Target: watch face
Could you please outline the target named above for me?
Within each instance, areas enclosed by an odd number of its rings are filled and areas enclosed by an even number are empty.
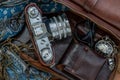
[[[98,53],[103,55],[105,57],[110,57],[114,52],[114,44],[112,44],[113,42],[107,39],[108,40],[102,39],[104,40],[100,40],[95,44],[95,48]]]

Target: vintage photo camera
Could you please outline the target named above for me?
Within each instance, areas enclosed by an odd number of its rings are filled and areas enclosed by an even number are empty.
[[[55,16],[50,18],[46,20],[46,22],[43,21],[43,18],[41,10],[37,7],[37,5],[32,3],[32,4],[29,5],[25,10],[26,21],[27,21],[29,31],[32,36],[31,38],[34,44],[34,46],[37,52],[37,54],[42,64],[45,65],[49,66],[54,64],[55,60],[54,53],[51,42],[55,40],[60,40],[67,37],[67,36],[71,36],[71,30],[69,22],[66,15],[65,14],[59,15],[56,17]]]

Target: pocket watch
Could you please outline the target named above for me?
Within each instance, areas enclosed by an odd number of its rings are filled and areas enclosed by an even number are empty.
[[[95,44],[95,49],[98,53],[99,54],[105,57],[109,58],[114,56],[115,54],[116,52],[117,54],[117,49],[115,43],[107,36],[104,37]]]
[[[95,49],[97,52],[97,53],[106,58],[109,66],[109,70],[112,70],[110,71],[114,70],[115,66],[115,61],[114,57],[117,52],[117,48],[114,42],[107,36],[104,37],[95,44]]]

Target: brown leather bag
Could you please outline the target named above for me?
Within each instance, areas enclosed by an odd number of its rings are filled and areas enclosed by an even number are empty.
[[[90,12],[99,17],[107,22],[108,22],[113,25],[117,28],[120,29],[120,13],[119,15],[120,12],[119,7],[120,9],[119,3],[120,5],[120,1],[118,0],[70,0],[84,8],[86,11]]]
[[[53,0],[59,3],[63,4],[68,7],[74,12],[80,15],[82,15],[88,18],[94,22],[98,25],[100,26],[98,27],[105,31],[110,33],[111,34],[118,40],[120,40],[120,26],[119,28],[120,24],[120,14],[119,16],[120,10],[119,11],[120,6],[119,5],[120,1],[118,0]]]
[[[108,79],[108,75],[109,76],[106,70],[107,70],[106,67],[108,65],[104,65],[105,61],[106,60],[102,58],[97,55],[91,50],[87,47],[89,50],[89,52],[87,52],[86,48],[84,48],[84,51],[83,48],[84,47],[86,47],[86,45],[81,45],[79,46],[80,45],[75,43],[72,45],[70,45],[70,49],[67,49],[69,57],[70,55],[72,59],[73,58],[74,59],[69,61],[70,63],[64,65],[68,65],[66,66],[64,66],[64,71],[70,74],[71,74],[79,79],[92,80],[104,80]],[[71,6],[74,6],[70,8],[74,10],[78,13],[81,14],[82,14],[87,17],[94,21],[95,22],[99,25],[100,25],[99,28],[107,30],[107,32],[111,33],[113,36],[119,40],[120,40],[119,31],[120,30],[115,27],[114,27],[110,24],[103,21],[103,19],[99,18],[100,17],[96,16],[85,10],[80,6],[79,6],[77,2],[73,1],[71,3],[69,2],[71,0],[57,0],[59,1],[63,1],[63,4],[65,4],[68,6],[70,6],[72,5],[71,4],[75,4]],[[52,69],[42,65],[42,64],[34,60],[28,56],[27,58],[27,55],[22,54],[21,57],[26,60],[28,60],[31,65],[35,67],[40,69],[41,70],[47,71],[60,78],[64,80],[67,78],[63,78],[65,77],[59,75],[56,71],[52,70]],[[61,44],[63,45],[57,49],[54,50],[56,50],[56,54],[59,54],[57,55],[56,56],[56,57],[60,55],[59,52],[63,52],[58,49],[65,45]],[[77,53],[81,55],[77,55],[71,56],[71,55],[74,50],[76,54]],[[62,63],[65,64],[63,63],[65,62],[69,59],[68,57],[68,55]],[[77,45],[78,47],[76,50],[75,49],[75,48]],[[82,52],[86,54],[82,54],[79,52]],[[76,56],[77,58],[78,56],[78,60],[74,60],[77,59]],[[77,65],[77,64],[81,64],[82,65]],[[37,50],[36,46],[35,49],[36,50]],[[85,56],[85,58],[81,58],[83,57]],[[68,4],[70,3],[70,4],[70,5],[67,5]],[[65,54],[67,53],[66,51]],[[90,58],[93,57],[92,59]],[[101,74],[104,73],[105,73],[105,74]],[[80,75],[81,77],[78,76]],[[105,77],[103,76],[104,75],[105,75]],[[76,5],[77,3],[77,7]],[[57,60],[56,62],[58,62]],[[81,60],[82,59],[84,60]],[[79,62],[80,61],[82,62]],[[83,65],[85,66],[82,66]],[[80,66],[82,67],[79,67]],[[86,73],[83,73],[84,72]],[[107,78],[106,76],[107,75]]]
[[[62,59],[57,67],[65,73],[69,74],[74,77],[78,80],[78,79],[81,80],[108,80],[109,76],[110,76],[111,72],[108,68],[108,65],[105,58],[103,58],[97,55],[96,52],[95,52],[87,46],[81,43],[77,43],[77,42],[73,40]]]
[[[118,44],[119,46],[120,36],[120,13],[119,15],[120,11],[119,9],[120,7],[119,5],[120,1],[118,0],[53,0],[64,5],[71,9],[73,12],[88,18],[94,22],[98,25],[99,25],[98,27],[104,31],[111,34],[115,39],[117,42],[118,40]],[[111,75],[110,80],[114,80],[112,79],[117,80],[117,79],[119,80],[119,75],[120,75],[117,71],[116,69],[119,67],[116,67],[116,68]],[[118,61],[118,59],[116,59],[116,64]],[[117,56],[116,58],[118,58]]]

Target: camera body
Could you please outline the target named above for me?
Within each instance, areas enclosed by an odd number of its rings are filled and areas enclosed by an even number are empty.
[[[51,42],[55,40],[56,38],[56,40],[60,40],[67,37],[67,36],[71,36],[71,30],[69,22],[65,14],[60,15],[62,16],[53,17],[49,19],[45,18],[47,19],[47,22],[44,22],[43,19],[41,10],[38,8],[36,4],[33,3],[31,4],[26,8],[25,12],[27,19],[28,28],[30,33],[31,33],[35,49],[36,48],[37,48],[36,51],[38,48],[38,55],[40,59],[41,62],[45,65],[49,65],[49,66],[54,64],[55,60],[54,52],[53,51]]]

